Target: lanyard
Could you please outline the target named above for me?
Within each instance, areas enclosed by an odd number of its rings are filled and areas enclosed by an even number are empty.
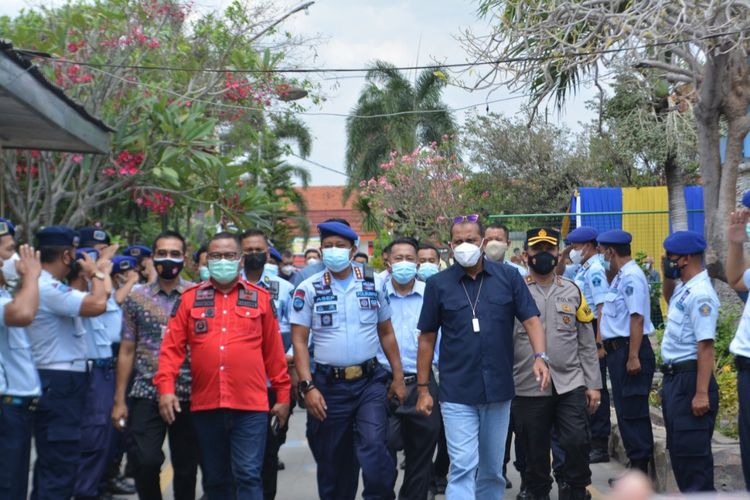
[[[480,332],[479,320],[476,316],[476,309],[481,293],[483,283],[484,273],[481,278],[478,290],[477,295],[473,303],[472,302],[469,295],[467,290],[463,281],[461,281],[462,286],[466,295],[468,301],[472,312],[472,327],[475,334]]]

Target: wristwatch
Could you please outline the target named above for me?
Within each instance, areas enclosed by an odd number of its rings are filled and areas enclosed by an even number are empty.
[[[105,279],[105,275],[102,271],[98,271],[93,274],[93,278],[99,279],[103,281]]]
[[[299,391],[303,394],[305,394],[315,387],[312,381],[313,380],[303,380],[298,383],[298,387]]]
[[[541,351],[543,352],[538,352],[533,355],[534,360],[538,359],[542,359],[547,365],[549,362],[549,358],[546,353],[547,352]]]

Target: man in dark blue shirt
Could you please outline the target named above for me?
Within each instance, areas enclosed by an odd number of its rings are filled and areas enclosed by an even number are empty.
[[[513,329],[516,318],[522,322],[534,351],[534,374],[542,389],[546,387],[549,375],[546,363],[545,336],[536,305],[520,275],[515,269],[482,259],[483,230],[476,215],[456,217],[451,230],[451,247],[456,264],[427,280],[423,305],[418,326],[420,333],[417,369],[419,397],[416,409],[425,414],[431,414],[433,403],[429,390],[429,376],[438,329],[442,332],[439,365],[440,378],[439,399],[447,437],[451,466],[446,494],[447,498],[474,498],[484,500],[503,498],[505,488],[502,467],[510,410],[510,402],[514,395],[513,368]]]

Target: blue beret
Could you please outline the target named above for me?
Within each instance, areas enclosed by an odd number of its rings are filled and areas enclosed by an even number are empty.
[[[8,235],[15,236],[15,226],[10,220],[0,217],[0,236]]]
[[[112,270],[112,274],[123,272],[128,270],[135,269],[137,265],[137,261],[134,257],[119,255],[113,257],[112,260],[113,266]]]
[[[275,247],[270,247],[269,250],[270,256],[274,259],[280,262],[283,260],[282,256],[279,251],[274,248]]]
[[[36,233],[37,247],[60,246],[78,246],[79,242],[79,234],[74,230],[68,227],[62,226],[49,226]]]
[[[610,230],[600,234],[599,235],[596,241],[600,244],[609,244],[614,245],[629,244],[632,240],[632,235],[626,231],[620,230]]]
[[[110,245],[110,238],[107,232],[102,229],[97,227],[90,226],[77,229],[80,236],[80,244],[84,246],[92,246],[98,244],[103,244]]]
[[[663,245],[667,253],[678,255],[687,255],[703,253],[707,246],[705,239],[701,234],[693,231],[676,231],[665,239]]]
[[[340,222],[326,222],[317,225],[321,240],[329,236],[339,236],[349,240],[353,243],[357,241],[359,237],[355,231],[350,227]]]
[[[152,255],[152,251],[149,247],[142,245],[132,245],[127,247],[122,251],[123,255],[133,257],[137,259],[143,257],[148,257]]]
[[[84,247],[80,248],[77,248],[75,256],[76,260],[83,259],[85,254],[89,254],[93,260],[97,260],[99,256],[99,252],[93,248]]]
[[[746,207],[750,208],[750,189],[743,194],[742,200],[742,204]]]
[[[565,241],[568,243],[585,243],[597,240],[598,234],[597,230],[595,228],[588,226],[582,226],[575,229],[568,234]]]

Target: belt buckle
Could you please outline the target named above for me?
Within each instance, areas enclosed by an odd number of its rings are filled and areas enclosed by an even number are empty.
[[[345,380],[351,380],[361,378],[363,374],[363,370],[361,366],[357,365],[358,366],[349,366],[344,369],[344,376]]]

